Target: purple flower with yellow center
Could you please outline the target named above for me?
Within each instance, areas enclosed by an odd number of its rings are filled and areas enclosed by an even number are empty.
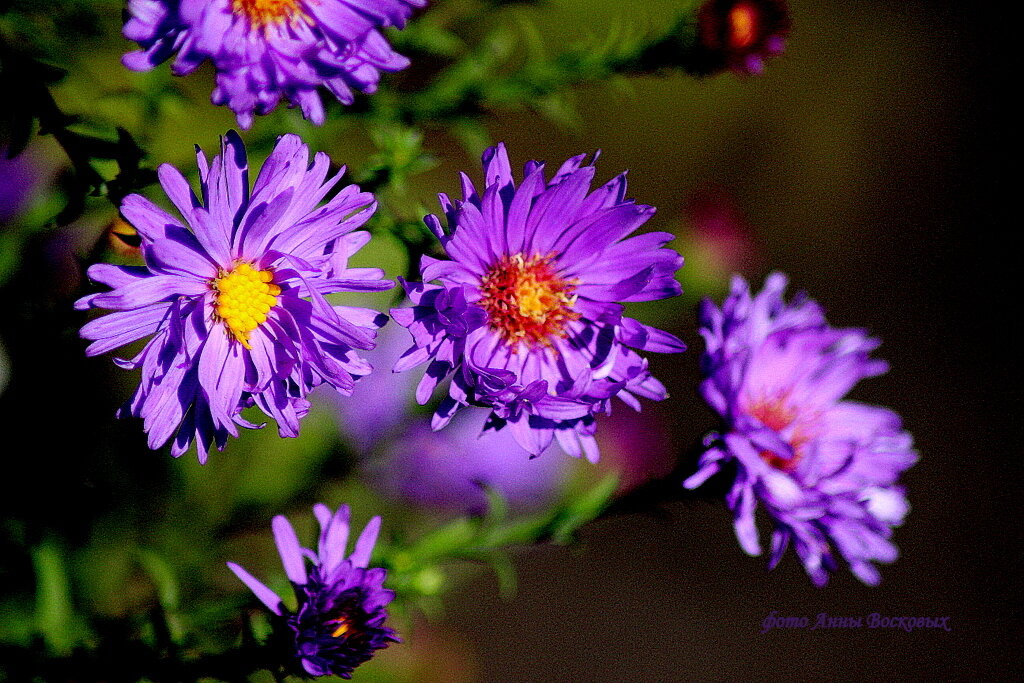
[[[349,268],[347,259],[370,240],[369,232],[355,230],[366,222],[377,207],[373,196],[352,185],[343,187],[326,203],[319,205],[342,177],[344,168],[330,178],[328,155],[318,152],[311,164],[307,148],[296,135],[282,135],[262,168],[250,193],[246,153],[240,138],[232,130],[223,140],[222,153],[211,162],[197,149],[201,192],[199,198],[176,168],[164,163],[158,170],[163,189],[183,218],[174,217],[140,195],[126,196],[120,211],[139,233],[145,267],[96,264],[88,269],[89,278],[111,287],[111,291],[86,296],[75,302],[78,309],[100,308],[118,311],[91,321],[82,328],[81,336],[94,342],[85,351],[91,357],[152,336],[132,360],[116,359],[119,367],[142,370],[141,384],[119,414],[143,418],[151,449],[172,439],[171,454],[181,456],[195,440],[200,461],[205,462],[211,444],[223,449],[229,436],[238,436],[237,427],[258,428],[240,414],[252,405],[277,421],[281,436],[297,437],[300,420],[309,409],[308,391],[326,382],[342,394],[351,394],[355,379],[372,371],[356,350],[373,348],[375,331],[387,317],[373,310],[328,304],[325,295],[346,291],[381,291],[393,287],[378,268]]]
[[[892,527],[900,525],[909,507],[897,478],[918,459],[909,434],[902,430],[900,417],[888,409],[841,399],[859,380],[886,372],[888,365],[869,356],[879,343],[861,330],[829,327],[819,306],[802,295],[789,304],[783,300],[786,278],[777,272],[768,278],[762,291],[753,297],[744,279],[735,276],[730,293],[721,309],[706,299],[701,312],[701,332],[708,346],[702,360],[704,376],[700,393],[723,420],[722,434],[712,436],[710,447],[700,458],[698,471],[683,483],[688,488],[696,488],[729,461],[736,464],[736,478],[726,500],[735,517],[735,530],[741,546],[751,556],[762,552],[753,512],[760,501],[772,520],[770,568],[778,564],[790,541],[815,585],[824,585],[841,556],[860,580],[874,586],[881,578],[872,562],[892,562],[899,554],[891,541]]]
[[[639,410],[638,395],[659,401],[667,396],[664,386],[649,373],[647,361],[633,349],[678,353],[686,348],[677,337],[624,316],[622,302],[657,300],[681,293],[674,276],[683,259],[665,245],[674,235],[658,231],[630,237],[656,211],[625,199],[625,173],[590,192],[595,169],[581,154],[568,160],[547,180],[543,163],[527,162],[522,183],[516,185],[503,143],[484,152],[485,187],[481,193],[463,173],[463,199],[453,203],[446,194],[439,195],[448,229],[432,214],[424,221],[441,242],[451,260],[424,257],[421,264],[422,283],[404,283],[413,306],[391,310],[393,318],[412,333],[413,345],[395,365],[396,372],[430,361],[416,394],[424,404],[438,384],[450,376],[448,394],[434,414],[433,428],[441,429],[461,406],[476,405],[491,408],[486,428],[510,427],[517,442],[531,454],[538,455],[556,438],[564,452],[596,461],[595,415],[610,411],[613,396]]]
[[[278,552],[297,599],[295,612],[288,610],[278,595],[240,566],[231,562],[226,564],[277,618],[275,625],[291,656],[297,661],[296,672],[314,676],[337,675],[347,679],[358,665],[370,659],[376,651],[394,642],[400,642],[393,629],[385,625],[388,615],[385,607],[395,598],[393,591],[383,588],[387,570],[368,567],[382,519],[376,516],[364,527],[350,556],[345,556],[349,533],[350,509],[342,504],[334,514],[326,505],[316,504],[313,510],[321,528],[317,552],[301,547],[293,527],[284,516],[273,518],[272,527]]]
[[[374,93],[382,71],[393,72],[405,68],[410,61],[395,52],[378,29],[389,26],[403,27],[415,7],[423,7],[427,0],[128,0],[129,19],[124,28],[125,37],[138,43],[143,49],[125,55],[123,62],[130,70],[147,71],[176,54],[171,69],[175,75],[187,75],[208,58],[216,69],[216,85],[211,98],[215,105],[225,104],[236,114],[240,127],[250,128],[254,114],[266,114],[275,108],[282,97],[301,109],[305,117],[320,126],[325,120],[324,106],[316,89],[322,86],[344,104],[352,104],[355,91]]]
[[[697,10],[696,40],[690,60],[689,69],[701,74],[710,74],[728,69],[743,75],[756,75],[762,72],[766,58],[777,56],[783,51],[790,28],[790,22],[787,4],[782,0],[708,0]]]

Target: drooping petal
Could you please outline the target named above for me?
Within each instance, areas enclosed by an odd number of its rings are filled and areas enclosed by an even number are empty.
[[[283,612],[283,601],[279,596],[257,579],[250,574],[247,570],[233,562],[226,562],[228,567],[250,589],[263,604],[275,614],[280,616]]]

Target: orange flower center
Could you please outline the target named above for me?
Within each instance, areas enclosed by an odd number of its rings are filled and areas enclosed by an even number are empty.
[[[734,49],[742,49],[750,46],[755,41],[759,16],[757,10],[752,4],[745,2],[739,2],[728,13],[728,43]]]
[[[332,637],[339,638],[348,634],[353,631],[352,625],[349,619],[345,617],[340,617],[336,619],[329,620],[325,623],[333,624],[337,624],[337,626],[331,634]]]
[[[240,263],[232,271],[223,274],[212,282],[212,286],[216,293],[215,314],[226,326],[230,334],[247,348],[251,348],[249,342],[249,334],[266,320],[268,311],[279,303],[277,297],[281,292],[281,288],[273,282],[273,272],[269,270],[255,270],[249,263]]]
[[[534,345],[550,346],[552,338],[565,336],[565,326],[581,316],[572,309],[577,297],[573,294],[577,281],[561,279],[551,265],[551,257],[536,255],[526,259],[521,253],[513,256],[503,256],[488,272],[481,281],[482,298],[478,303],[487,312],[489,326],[500,334],[508,344],[523,342]]]
[[[756,418],[766,427],[780,434],[795,421],[798,415],[796,410],[787,405],[784,396],[772,399],[760,399],[752,403],[748,407],[749,414]],[[792,457],[787,458],[767,450],[760,451],[760,455],[763,460],[774,468],[788,473],[793,471],[803,456],[803,446],[809,441],[810,437],[797,428],[788,441],[793,451]]]
[[[297,14],[303,14],[300,5],[300,0],[232,0],[232,11],[238,15],[246,15],[253,27],[261,28],[273,23],[278,23],[286,20]]]

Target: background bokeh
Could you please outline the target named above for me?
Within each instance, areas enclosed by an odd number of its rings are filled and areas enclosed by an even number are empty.
[[[822,303],[835,325],[866,327],[885,341],[878,354],[890,362],[891,372],[857,387],[853,398],[894,408],[914,436],[922,460],[903,477],[913,511],[895,536],[903,557],[882,570],[882,586],[869,589],[844,571],[817,590],[791,554],[770,574],[761,559],[743,555],[721,502],[697,500],[601,519],[583,528],[575,544],[522,547],[512,554],[519,584],[512,598],[490,571],[461,567],[444,579],[459,582],[428,612],[403,615],[407,645],[392,647],[357,673],[356,681],[625,681],[1005,678],[1020,644],[1020,569],[1018,393],[1006,390],[1018,363],[1001,349],[1010,292],[1000,285],[1010,187],[999,166],[997,28],[985,7],[955,2],[796,2],[790,3],[794,27],[786,52],[757,79],[729,75],[698,80],[674,72],[579,87],[568,98],[574,112],[555,120],[528,107],[489,111],[485,123],[490,139],[506,141],[515,165],[533,157],[553,162],[600,147],[599,179],[629,168],[630,196],[660,209],[647,228],[676,232],[685,294],[675,300],[635,306],[635,316],[681,335],[692,347],[686,354],[650,359],[673,397],[636,417],[617,416],[603,428],[606,468],[620,469],[628,485],[667,471],[671,458],[713,425],[695,392],[701,343],[695,329],[694,306],[703,295],[721,299],[732,271],[757,281],[776,268]],[[389,447],[431,452],[405,418],[378,416],[383,441],[346,432],[329,401],[314,410],[296,441],[281,441],[271,429],[246,434],[204,465],[147,451],[138,423],[111,419],[133,381],[106,358],[84,360],[70,301],[84,291],[80,266],[104,255],[113,208],[99,199],[72,226],[40,233],[26,226],[56,211],[48,187],[63,160],[50,139],[38,138],[13,171],[37,179],[26,198],[8,199],[0,182],[3,250],[19,260],[3,264],[3,314],[0,318],[0,414],[8,439],[0,499],[6,532],[0,536],[0,634],[15,641],[31,632],[33,578],[53,553],[65,558],[78,610],[111,619],[140,614],[157,598],[153,572],[175,573],[182,612],[224,593],[238,598],[205,620],[212,638],[230,632],[243,593],[221,563],[240,558],[260,576],[280,575],[267,531],[271,515],[286,511],[308,528],[310,502],[353,502],[358,522],[382,511],[387,529],[416,533],[453,509],[427,514],[394,481],[374,489],[371,482],[394,470]],[[192,142],[212,150],[233,117],[208,103],[210,72],[172,82],[166,71],[129,75],[116,61],[127,44],[116,34],[120,3],[102,2],[113,18],[67,56],[78,68],[56,91],[65,111],[90,111],[139,135],[152,160],[191,168]],[[619,26],[641,30],[672,18],[679,3],[555,0],[539,6],[510,8],[500,21],[521,22],[531,50],[550,51]],[[422,142],[438,162],[392,199],[399,213],[433,208],[436,191],[456,191],[459,169],[479,177],[478,161],[452,131],[437,127]],[[319,131],[286,112],[260,119],[244,139],[264,154],[274,133],[292,129],[340,162],[363,166],[376,150],[361,125],[336,121]],[[949,616],[953,631],[831,630],[759,631],[772,610],[786,616]],[[530,496],[599,478],[594,469],[552,450],[537,462],[548,482]],[[397,244],[377,235],[359,264],[384,262],[390,277],[407,267]],[[174,88],[174,96],[141,106],[137,92]],[[394,303],[387,294],[364,299],[372,306]]]

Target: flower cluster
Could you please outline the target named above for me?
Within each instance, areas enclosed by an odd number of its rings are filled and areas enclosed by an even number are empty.
[[[448,230],[434,214],[424,219],[451,259],[422,258],[420,283],[403,283],[413,306],[391,310],[393,319],[412,333],[413,345],[394,367],[399,372],[429,361],[416,395],[423,404],[440,383],[450,377],[448,392],[432,419],[435,430],[444,426],[461,406],[478,405],[492,409],[486,427],[498,429],[508,425],[519,444],[533,455],[541,453],[555,437],[566,453],[596,461],[595,415],[610,411],[613,396],[639,410],[638,395],[659,401],[667,396],[664,386],[649,373],[647,361],[635,351],[680,352],[686,348],[677,337],[624,316],[622,302],[657,300],[680,293],[674,274],[683,261],[675,251],[661,247],[674,237],[661,231],[629,236],[652,216],[655,208],[625,200],[625,173],[591,192],[595,168],[580,155],[567,160],[548,180],[543,163],[529,161],[517,187],[504,145],[488,148],[483,157],[485,183],[482,192],[463,174],[461,202],[439,195]]]
[[[288,610],[279,596],[239,565],[229,562],[228,566],[277,618],[278,629],[284,632],[289,653],[302,669],[298,672],[314,676],[337,675],[347,679],[355,667],[371,658],[377,650],[399,641],[393,629],[384,625],[387,618],[386,606],[395,598],[393,591],[383,588],[387,570],[368,567],[382,519],[376,516],[364,527],[349,557],[345,555],[349,532],[350,509],[343,504],[333,513],[325,505],[317,504],[313,510],[321,528],[317,552],[301,547],[294,529],[284,516],[276,516],[271,523],[275,540],[285,571],[294,588],[298,605],[294,613]]]
[[[415,7],[423,7],[427,0],[128,0],[129,19],[124,28],[124,36],[138,43],[142,49],[125,55],[123,64],[134,71],[150,70],[176,53],[171,69],[177,75],[187,75],[209,58],[216,70],[216,85],[211,98],[216,105],[225,104],[235,113],[242,128],[250,128],[254,114],[266,114],[275,108],[282,97],[301,109],[305,117],[319,125],[325,121],[324,107],[316,88],[322,86],[344,104],[352,104],[354,90],[370,93],[375,92],[381,71],[392,72],[406,68],[409,60],[393,51],[379,29],[388,26],[402,27]]]
[[[724,421],[723,433],[701,457],[698,471],[684,483],[694,489],[728,462],[736,462],[736,478],[726,501],[735,515],[735,531],[743,549],[753,556],[762,552],[753,514],[759,501],[772,518],[771,567],[778,563],[791,540],[812,581],[823,586],[840,555],[859,579],[874,586],[881,577],[871,562],[892,562],[899,553],[890,540],[893,527],[901,524],[909,506],[896,479],[917,460],[910,435],[902,430],[900,418],[890,410],[841,399],[859,380],[886,372],[886,363],[869,357],[879,343],[861,330],[829,327],[818,304],[802,296],[787,304],[783,298],[787,278],[777,273],[769,277],[761,293],[752,296],[745,281],[737,277],[721,310],[708,300],[703,303],[701,329],[707,348],[703,358],[702,396]]]
[[[654,377],[645,353],[681,353],[687,348],[678,337],[625,315],[627,305],[679,296],[682,258],[670,232],[640,232],[656,209],[628,198],[625,172],[594,187],[598,154],[574,156],[552,169],[530,160],[515,174],[504,144],[486,149],[482,184],[461,173],[461,199],[439,194],[441,211],[423,218],[441,247],[417,265],[419,281],[401,280],[407,300],[390,311],[400,348],[384,340],[377,356],[397,373],[420,367],[422,375],[378,375],[353,399],[356,382],[374,370],[366,354],[389,317],[378,310],[336,304],[335,294],[381,292],[395,287],[380,268],[349,266],[371,235],[364,228],[378,207],[375,195],[343,182],[326,153],[310,151],[296,134],[280,136],[251,185],[246,147],[230,130],[211,160],[197,147],[198,185],[164,163],[156,174],[174,214],[138,194],[123,195],[151,181],[143,150],[122,130],[117,143],[73,144],[65,117],[44,83],[10,125],[25,138],[37,121],[71,159],[73,210],[87,193],[124,197],[107,239],[121,257],[141,265],[92,264],[88,277],[103,287],[76,300],[90,357],[129,347],[116,366],[139,373],[139,384],[117,415],[142,419],[149,449],[167,445],[175,458],[195,447],[200,464],[266,415],[282,437],[297,437],[319,386],[340,395],[341,430],[357,449],[381,456],[363,469],[392,497],[461,516],[375,564],[391,568],[391,585],[406,599],[434,600],[446,561],[489,559],[503,580],[509,542],[562,538],[606,511],[612,491],[699,488],[713,476],[727,481],[726,499],[740,547],[760,556],[763,540],[754,517],[759,506],[770,523],[770,569],[791,546],[814,584],[824,586],[842,562],[866,585],[881,581],[877,566],[899,556],[891,537],[910,509],[899,477],[918,460],[910,436],[893,410],[847,400],[858,381],[888,371],[872,354],[879,345],[865,330],[831,327],[812,299],[785,300],[786,277],[770,274],[759,294],[736,276],[721,308],[706,300],[701,311],[701,395],[719,417],[720,429],[707,436],[696,469],[688,478],[664,475],[653,453],[677,453],[659,429],[629,428],[629,410],[612,414],[614,398],[639,412],[642,401],[668,398],[666,387]],[[407,208],[416,200],[403,194],[405,178],[426,167],[421,126],[445,120],[471,138],[481,109],[617,74],[650,73],[669,65],[695,74],[757,74],[784,49],[791,25],[785,0],[695,0],[650,37],[518,64],[499,49],[506,41],[502,26],[462,25],[511,0],[481,0],[428,21],[406,43],[430,58],[420,74],[434,80],[419,96],[375,99],[365,118],[379,152],[364,170],[372,185]],[[382,74],[407,68],[383,32],[402,28],[427,0],[128,0],[123,35],[138,46],[121,59],[133,71],[150,71],[166,61],[176,77],[211,62],[213,103],[230,108],[243,130],[284,103],[316,125],[324,124],[332,98],[352,106],[357,94],[377,91]],[[349,677],[380,650],[401,641],[388,621],[396,592],[387,588],[388,570],[371,565],[382,517],[365,524],[350,550],[351,509],[316,504],[317,549],[305,547],[286,516],[274,516],[272,534],[293,598],[271,588],[234,561],[226,566],[269,612],[247,630],[239,648],[172,661],[159,617],[151,624],[157,637],[132,656],[144,671],[137,677],[129,666],[117,680],[135,680],[166,664],[192,681],[223,671],[231,681],[265,665],[281,681],[288,675]],[[107,649],[40,622],[25,670],[61,671],[105,656]],[[632,461],[588,492],[566,470],[584,464],[564,458],[533,459],[555,448],[595,463],[600,455],[595,435],[599,420],[618,438],[602,440],[607,461],[618,449]],[[32,192],[23,165],[0,162],[0,222],[18,216]],[[52,533],[29,548],[43,586],[67,555]],[[372,227],[400,240],[409,254],[423,248],[402,216],[377,217]],[[517,519],[509,513],[568,499],[548,513]],[[0,75],[33,72],[8,58],[4,44]],[[424,405],[441,394],[428,427],[410,398]],[[114,179],[92,167],[93,159],[119,167]],[[153,554],[153,578],[162,585],[163,559]],[[10,371],[0,344],[0,392]],[[23,32],[37,23],[28,14],[11,25]],[[269,620],[273,632],[263,643],[254,643]],[[739,243],[727,228],[717,244]],[[472,33],[486,36],[479,45],[463,44]]]
[[[86,354],[102,354],[152,335],[151,339],[132,360],[116,360],[119,367],[142,370],[142,383],[120,414],[143,418],[151,449],[173,438],[171,453],[179,457],[195,440],[200,461],[205,462],[211,444],[222,450],[229,435],[238,436],[237,427],[259,428],[241,416],[242,409],[255,406],[277,421],[282,436],[294,437],[309,406],[306,394],[325,382],[344,394],[351,392],[355,378],[368,374],[372,368],[355,351],[373,348],[374,330],[386,322],[386,316],[368,309],[329,305],[323,295],[344,291],[380,291],[394,287],[379,268],[348,268],[348,258],[369,241],[369,233],[357,230],[377,208],[373,196],[352,185],[340,189],[327,203],[318,206],[344,174],[344,169],[328,179],[329,157],[319,152],[310,164],[307,148],[295,134],[282,136],[261,170],[250,194],[245,147],[235,132],[229,132],[212,164],[198,151],[201,199],[174,167],[165,164],[158,169],[162,187],[183,217],[181,221],[137,194],[126,197],[120,210],[140,235],[145,267],[99,264],[89,267],[89,277],[113,289],[78,299],[76,309],[100,308],[118,311],[86,323],[80,335],[93,341]]]

